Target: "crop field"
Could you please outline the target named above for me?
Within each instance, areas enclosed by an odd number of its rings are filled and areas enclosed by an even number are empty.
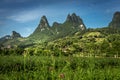
[[[93,58],[95,57],[83,58],[79,57],[67,56],[68,57],[62,56],[58,57],[52,56],[15,56],[12,55],[8,56],[0,56],[0,80],[120,80],[120,59],[116,58]]]

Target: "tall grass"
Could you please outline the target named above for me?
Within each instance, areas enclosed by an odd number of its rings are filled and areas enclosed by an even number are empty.
[[[70,56],[68,57],[60,56],[62,57],[48,56],[0,56],[0,80],[120,80],[120,59],[108,58],[80,58],[80,57],[78,58]]]

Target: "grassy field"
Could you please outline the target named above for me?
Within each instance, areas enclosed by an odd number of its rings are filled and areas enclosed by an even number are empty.
[[[120,59],[112,58],[93,58],[95,57],[87,58],[74,57],[70,56],[68,57],[60,56],[62,57],[46,56],[0,56],[0,80],[120,80]]]

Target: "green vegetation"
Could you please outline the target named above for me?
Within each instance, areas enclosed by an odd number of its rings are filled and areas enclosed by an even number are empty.
[[[120,59],[110,58],[97,58],[91,57],[92,58],[71,57],[73,56],[65,57],[61,56],[57,57],[53,56],[29,56],[23,55],[25,56],[0,56],[0,80],[119,80],[120,78]]]
[[[97,57],[119,57],[120,55],[120,38],[120,34],[118,33],[111,33],[111,34],[104,31],[102,33],[99,28],[95,30],[90,30],[84,33],[84,34],[80,32],[77,32],[72,35],[67,36],[59,39],[54,40],[54,41],[45,42],[43,43],[35,41],[37,42],[35,43],[29,43],[29,41],[25,43],[26,42],[20,43],[19,44],[19,45],[14,48],[6,49],[0,49],[1,52],[0,55],[20,55],[25,53],[26,51],[28,55],[42,55],[40,56],[48,55],[48,56],[52,55],[57,56],[61,55],[63,56],[67,56],[71,55],[71,56],[88,57],[92,56]]]
[[[53,41],[48,42],[40,43],[39,42],[27,45],[20,44],[20,45],[15,47],[15,48],[4,49],[0,49],[0,80],[120,80],[120,58],[119,60],[120,52],[120,48],[119,50],[120,44],[120,34],[116,33],[112,33],[102,32],[98,29],[96,30],[90,30],[84,33],[84,34],[80,32],[77,32],[72,35],[67,36],[63,38],[57,39]]]
[[[120,80],[120,34],[119,21],[120,21],[117,17],[118,20],[116,24],[116,19],[111,23],[110,27],[99,28],[93,29],[86,29],[86,28],[81,18],[80,18],[73,13],[72,15],[68,15],[66,21],[62,24],[55,22],[51,28],[49,25],[47,19],[44,15],[40,22],[40,23],[34,32],[30,36],[26,38],[22,38],[19,33],[14,33],[12,37],[8,35],[0,39],[0,80]],[[118,12],[117,15],[118,17]]]

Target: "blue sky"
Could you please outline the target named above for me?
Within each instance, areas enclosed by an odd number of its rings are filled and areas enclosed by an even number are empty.
[[[12,34],[10,33],[14,30],[18,32],[24,37],[26,37],[30,35],[35,29],[38,26],[41,16],[46,15],[46,16],[48,20],[50,25],[52,25],[52,23],[56,21],[56,22],[63,23],[65,20],[68,14],[70,13],[70,14],[74,12],[75,13],[81,17],[83,19],[84,23],[87,27],[87,28],[91,27],[92,28],[103,27],[107,26],[110,21],[112,20],[112,15],[113,17],[114,12],[119,11],[120,11],[120,0],[1,0],[0,3],[0,37],[7,35],[8,34]]]

